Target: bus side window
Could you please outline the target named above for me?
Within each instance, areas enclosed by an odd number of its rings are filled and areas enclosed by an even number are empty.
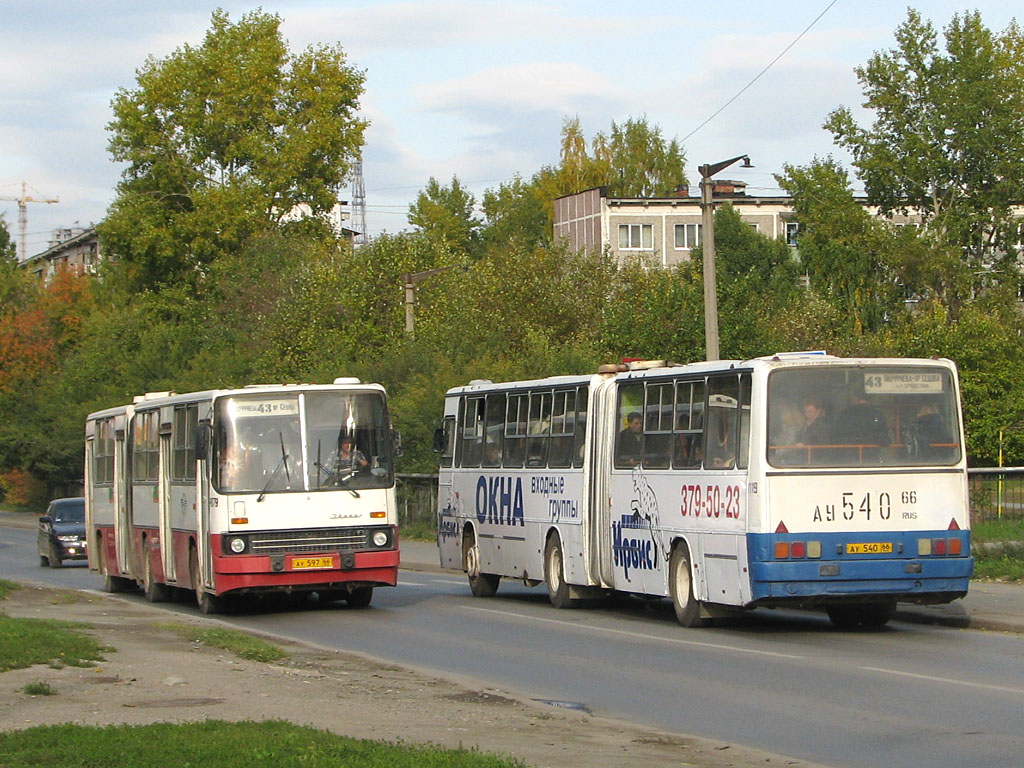
[[[643,463],[644,468],[668,468],[671,456],[674,395],[674,384],[670,383],[649,383],[646,388]]]
[[[503,461],[503,467],[523,467],[525,456],[526,431],[528,412],[528,394],[510,394],[507,399]]]
[[[573,466],[580,467],[583,465],[587,419],[588,390],[585,386],[578,389],[577,402],[577,407],[574,425],[574,457]]]
[[[506,394],[489,394],[486,399],[486,424],[484,438],[483,467],[500,467],[502,462],[503,442],[505,427]]]
[[[643,425],[644,383],[631,383],[622,385],[619,391],[618,410],[618,432],[616,442],[614,464],[616,468],[628,469],[640,464],[643,454]]]
[[[549,466],[561,468],[571,466],[573,457],[572,453],[574,429],[576,390],[555,391],[552,415]]]
[[[526,465],[532,467],[542,467],[547,465],[548,436],[550,432],[552,396],[551,392],[533,392],[530,396],[529,427],[526,452],[527,456]]]
[[[694,381],[692,382],[678,382],[676,390],[676,430],[674,438],[674,451],[673,464],[675,468],[700,468],[702,457],[703,429],[704,381]]]
[[[457,453],[459,466],[468,467],[476,467],[480,465],[482,449],[484,398],[480,397],[465,398],[460,405],[462,418],[458,436]]]

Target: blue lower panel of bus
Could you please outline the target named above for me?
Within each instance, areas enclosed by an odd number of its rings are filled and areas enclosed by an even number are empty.
[[[794,602],[820,602],[857,596],[870,597],[888,597],[911,602],[947,602],[966,593],[973,568],[969,531],[941,531],[775,534],[747,534],[752,602],[762,604]]]

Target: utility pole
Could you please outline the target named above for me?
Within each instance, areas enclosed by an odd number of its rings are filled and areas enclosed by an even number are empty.
[[[701,175],[701,193],[702,227],[701,246],[703,257],[704,307],[705,315],[706,359],[711,362],[720,359],[719,348],[719,338],[714,230],[713,175],[741,160],[744,168],[753,167],[748,156],[742,155],[718,163],[700,165],[698,170]]]
[[[18,205],[18,216],[20,253],[18,257],[19,263],[27,258],[27,203],[31,202],[36,203],[58,203],[60,199],[54,198],[35,198],[27,194],[27,183],[22,181],[22,194],[18,197],[0,197],[0,200],[15,201]]]

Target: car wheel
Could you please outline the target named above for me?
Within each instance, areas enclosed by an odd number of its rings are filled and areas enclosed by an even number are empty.
[[[62,568],[62,559],[57,547],[55,544],[51,544],[50,550],[49,561],[50,568]]]

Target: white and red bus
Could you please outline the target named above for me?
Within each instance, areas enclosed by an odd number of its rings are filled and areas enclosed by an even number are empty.
[[[942,603],[965,595],[971,574],[966,458],[956,368],[948,359],[844,359],[821,354],[797,353],[754,359],[675,365],[604,366],[598,374],[500,383],[477,381],[447,391],[443,426],[434,439],[440,454],[438,539],[442,566],[466,571],[474,595],[493,595],[503,577],[535,585],[544,582],[555,607],[572,607],[582,598],[617,592],[671,598],[680,624],[698,626],[730,609],[785,606],[822,607],[837,625],[879,626],[889,620],[898,602]]]
[[[86,518],[90,570],[103,573],[105,590],[120,591],[141,586],[150,601],[168,600],[175,588],[193,590],[201,612],[223,611],[227,597],[273,592],[316,592],[321,601],[343,599],[353,606],[368,606],[375,586],[395,586],[399,559],[393,459],[400,447],[391,425],[383,387],[346,378],[329,385],[266,385],[185,394],[153,393],[135,398],[133,403],[89,414],[86,424]]]

